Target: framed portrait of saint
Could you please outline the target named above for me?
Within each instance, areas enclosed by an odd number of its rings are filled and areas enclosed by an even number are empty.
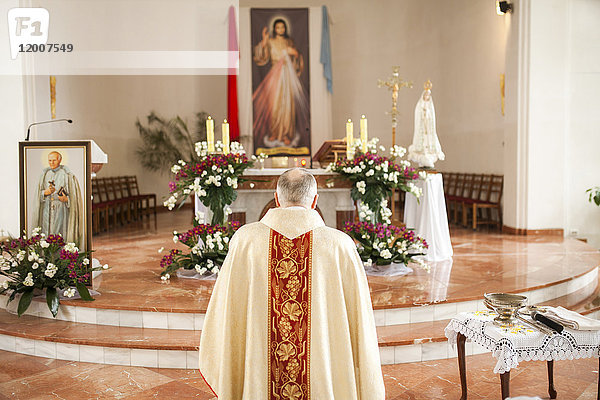
[[[253,137],[254,153],[259,154],[290,156],[311,154],[309,62],[309,32],[307,8],[282,8],[272,9],[252,8],[250,12],[251,18],[252,64]]]
[[[20,222],[21,232],[26,231],[28,236],[38,226],[45,235],[60,235],[66,243],[72,242],[82,251],[91,250],[91,145],[89,141],[41,141],[39,142],[19,142],[20,181]]]

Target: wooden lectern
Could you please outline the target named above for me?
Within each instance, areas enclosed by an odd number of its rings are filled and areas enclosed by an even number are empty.
[[[332,162],[336,162],[338,159],[346,157],[346,152],[347,148],[345,140],[341,139],[336,140],[329,140],[324,142],[313,158],[319,162],[321,168],[325,168],[329,164]]]

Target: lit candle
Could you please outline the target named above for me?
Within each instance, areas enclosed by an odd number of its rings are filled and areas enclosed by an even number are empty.
[[[353,124],[350,118],[347,122],[346,125],[346,132],[347,154],[347,158],[352,160],[353,156],[353,146],[352,148],[353,140]]]
[[[209,152],[213,152],[215,151],[214,142],[214,120],[209,116],[207,120],[206,121],[207,143],[208,149]]]
[[[360,122],[360,135],[362,148],[362,152],[365,153],[367,152],[367,144],[368,140],[367,127],[367,120],[365,116],[366,115],[362,115]]]
[[[225,119],[222,125],[222,136],[223,154],[227,155],[227,153],[228,155],[230,150],[229,141],[230,140],[229,133],[229,124],[226,119]]]

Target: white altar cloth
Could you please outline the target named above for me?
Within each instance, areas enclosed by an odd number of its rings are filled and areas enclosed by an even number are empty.
[[[404,219],[407,228],[414,229],[416,234],[422,237],[427,241],[429,248],[425,258],[429,261],[439,261],[451,258],[453,254],[448,225],[442,175],[443,174],[428,174],[427,180],[416,180],[415,185],[422,189],[423,193],[418,203],[416,198],[411,194],[407,193],[405,202]]]

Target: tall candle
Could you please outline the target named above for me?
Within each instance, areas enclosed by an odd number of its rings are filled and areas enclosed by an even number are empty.
[[[206,121],[207,143],[208,149],[209,152],[213,152],[215,151],[214,142],[214,120],[209,116],[207,120]]]
[[[362,148],[362,152],[365,153],[367,152],[367,144],[368,140],[367,127],[367,120],[365,116],[366,115],[362,115],[360,122],[360,135]]]
[[[347,156],[348,160],[353,158],[353,153],[354,153],[352,145],[353,145],[353,124],[350,118],[347,122],[346,125],[346,134],[347,152]]]
[[[229,139],[230,141],[229,132],[229,124],[226,119],[225,119],[222,125],[222,136],[223,154],[229,154],[230,148],[230,144]]]

